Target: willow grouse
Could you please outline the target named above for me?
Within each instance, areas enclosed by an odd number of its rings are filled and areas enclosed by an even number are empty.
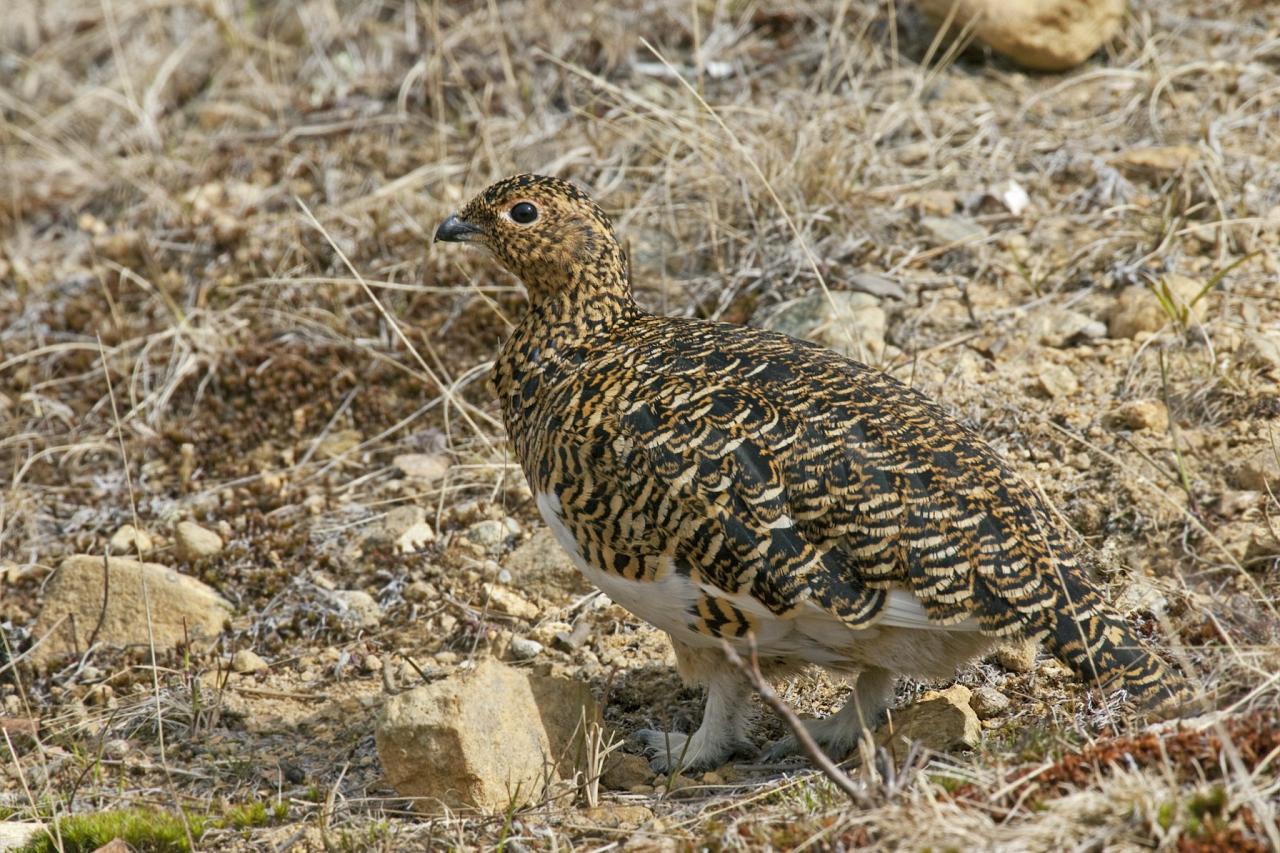
[[[479,243],[526,285],[530,306],[496,361],[495,380],[506,427],[542,515],[580,570],[615,602],[670,634],[682,676],[708,689],[703,721],[694,735],[641,731],[656,769],[716,767],[746,743],[749,684],[722,656],[721,639],[743,646],[752,634],[763,663],[779,669],[813,663],[858,676],[850,698],[840,712],[809,725],[818,743],[838,755],[887,709],[899,673],[943,680],[1004,637],[1035,637],[1079,675],[1148,707],[1173,699],[1175,680],[1098,594],[1038,496],[978,436],[925,396],[877,370],[812,344],[761,329],[649,314],[632,300],[627,259],[602,208],[569,182],[523,174],[495,183],[438,227],[436,241]]]

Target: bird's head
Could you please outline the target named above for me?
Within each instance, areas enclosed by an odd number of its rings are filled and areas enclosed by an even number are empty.
[[[627,263],[607,215],[580,189],[566,181],[550,177],[526,174],[506,178],[493,184],[444,221],[435,232],[434,241],[477,243],[490,251],[501,264],[523,282],[533,303],[573,291],[615,290],[627,296]]]

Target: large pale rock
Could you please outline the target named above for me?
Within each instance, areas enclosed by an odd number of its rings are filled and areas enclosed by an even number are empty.
[[[864,360],[879,358],[884,351],[887,317],[877,298],[867,293],[843,291],[832,291],[828,294],[820,292],[783,303],[757,313],[755,323],[767,329],[817,343],[852,357]]]
[[[120,558],[78,555],[63,560],[47,587],[36,630],[37,637],[46,637],[33,651],[33,659],[38,665],[66,653],[83,651],[100,617],[103,621],[95,641],[116,647],[147,644],[153,638],[157,651],[167,651],[187,639],[198,645],[207,646],[220,634],[232,614],[233,606],[205,584],[162,565]],[[104,561],[109,582],[104,587]],[[148,601],[151,630],[148,634]]]
[[[417,809],[430,814],[444,807],[499,811],[514,801],[526,803],[538,800],[548,779],[572,776],[580,749],[579,723],[585,710],[587,720],[595,719],[596,706],[586,686],[567,679],[534,676],[492,660],[483,661],[471,671],[390,697],[381,713],[374,736],[387,779],[403,797],[414,798]]]
[[[964,685],[955,685],[944,691],[929,691],[917,702],[893,714],[891,727],[888,723],[876,732],[877,743],[903,748],[911,742],[918,742],[930,749],[941,752],[977,747],[981,736],[981,724],[971,705],[972,692]]]
[[[936,22],[943,22],[955,10],[950,32],[955,33],[970,25],[976,38],[1015,63],[1031,70],[1058,71],[1069,69],[1083,62],[1119,31],[1125,9],[1125,0],[919,0],[919,7]]]

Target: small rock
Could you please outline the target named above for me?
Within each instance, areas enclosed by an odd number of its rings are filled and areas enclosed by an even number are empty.
[[[1011,673],[1025,674],[1034,670],[1038,652],[1038,642],[1025,640],[1012,642],[997,649],[993,655],[997,663]]]
[[[511,528],[502,520],[486,519],[475,523],[468,527],[465,534],[467,539],[483,548],[491,554],[499,553],[512,534]]]
[[[114,533],[109,541],[110,551],[113,555],[128,556],[146,555],[154,550],[154,543],[147,531],[136,528],[133,524],[124,524]]]
[[[382,609],[375,599],[367,593],[361,590],[333,590],[329,594],[351,620],[357,628],[369,629],[377,627],[380,623],[382,618]]]
[[[1032,321],[1031,328],[1034,337],[1043,345],[1058,348],[1064,348],[1081,339],[1097,339],[1106,335],[1106,325],[1080,312],[1068,309],[1049,311],[1036,315]]]
[[[404,530],[396,540],[396,549],[403,554],[414,553],[421,550],[435,540],[435,531],[424,521],[413,524]]]
[[[133,853],[133,849],[122,837],[117,837],[96,848],[92,853]]]
[[[106,757],[117,760],[123,759],[132,751],[132,747],[128,740],[121,738],[114,738],[106,741],[103,745],[103,753]]]
[[[653,812],[646,807],[638,805],[612,804],[606,804],[583,810],[581,814],[586,821],[595,826],[612,829],[633,830],[651,821],[654,817]]]
[[[1148,285],[1131,285],[1120,293],[1108,314],[1108,330],[1111,338],[1133,338],[1143,332],[1154,333],[1174,322],[1198,322],[1203,319],[1206,309],[1206,299],[1200,296],[1204,286],[1201,282],[1180,275],[1170,274],[1159,282]],[[1161,297],[1168,300],[1168,306],[1162,304]]]
[[[445,454],[427,454],[413,453],[397,455],[393,459],[393,465],[397,468],[407,477],[427,483],[433,483],[444,478],[451,466],[451,459]]]
[[[269,666],[266,661],[250,649],[240,649],[232,656],[231,669],[234,673],[245,674],[266,670]]]
[[[818,293],[779,304],[755,313],[754,323],[766,329],[820,344],[854,358],[877,358],[884,352],[887,317],[877,298],[866,293],[843,291],[830,291],[830,300],[826,293]]]
[[[503,562],[506,568],[523,589],[535,590],[553,596],[557,594],[578,595],[590,591],[590,585],[575,566],[549,529],[541,528],[512,551]]]
[[[1125,12],[1124,0],[975,0],[919,0],[919,7],[936,22],[951,20],[951,33],[966,32],[1015,63],[1029,69],[1044,71],[1060,71],[1069,69],[1085,61],[1118,32]]]
[[[49,635],[32,652],[33,661],[41,665],[65,653],[83,653],[89,637],[102,618],[96,641],[112,647],[147,646],[153,639],[157,652],[167,651],[189,639],[197,646],[206,647],[217,638],[233,613],[232,605],[203,583],[159,564],[80,554],[64,559],[47,585],[35,632],[36,636]],[[109,577],[109,593],[104,607],[104,565]],[[151,631],[148,631],[148,602]]]
[[[1199,150],[1193,145],[1180,144],[1169,146],[1143,147],[1133,148],[1119,154],[1110,160],[1112,164],[1134,175],[1156,178],[1163,178],[1182,172],[1199,159]]]
[[[1038,387],[1046,394],[1054,399],[1069,397],[1079,391],[1079,383],[1073,371],[1068,366],[1043,362],[1039,367],[1036,374]]]
[[[1280,544],[1273,535],[1265,519],[1254,521],[1250,520],[1236,521],[1221,525],[1215,531],[1215,536],[1223,545],[1234,560],[1247,568],[1253,569],[1280,556]],[[1204,547],[1207,556],[1214,560],[1220,560],[1222,555],[1217,545],[1207,543]]]
[[[1126,587],[1114,600],[1114,605],[1122,614],[1127,615],[1136,611],[1148,611],[1155,614],[1163,613],[1169,604],[1163,592],[1158,588],[1147,578],[1140,575],[1134,575]]]
[[[403,504],[390,509],[382,519],[380,525],[381,541],[394,542],[401,538],[405,532],[417,525],[426,523],[426,513],[422,507],[411,504]]]
[[[511,653],[514,658],[518,660],[530,660],[536,657],[544,651],[544,647],[542,643],[528,638],[516,636],[512,638],[509,647]]]
[[[605,757],[603,773],[601,775],[601,784],[606,790],[629,791],[636,786],[651,783],[655,775],[647,760],[641,756],[616,751]]]
[[[409,583],[405,588],[403,595],[406,601],[413,603],[431,603],[439,599],[439,593],[435,586],[428,582],[420,580],[416,580]]]
[[[955,685],[944,691],[928,691],[919,701],[893,714],[891,721],[876,732],[877,744],[907,746],[910,742],[918,742],[930,749],[941,752],[978,746],[981,735],[981,724],[971,705],[972,693],[962,685]]]
[[[515,592],[495,584],[485,583],[482,588],[487,600],[487,605],[493,609],[519,618],[532,620],[537,618],[541,612],[539,608]]]
[[[1168,409],[1162,401],[1153,399],[1125,401],[1113,413],[1113,421],[1131,430],[1147,430],[1164,433],[1169,427],[1169,416]]]
[[[363,440],[363,436],[358,430],[352,429],[332,430],[320,440],[315,449],[316,456],[322,459],[334,459],[343,456],[356,449]]]
[[[1262,492],[1270,491],[1280,497],[1280,462],[1277,458],[1278,451],[1268,446],[1250,455],[1228,471],[1228,482],[1238,489]]]
[[[1252,367],[1280,375],[1280,335],[1271,335],[1255,333],[1247,334],[1236,353],[1237,360]]]
[[[901,282],[873,273],[863,272],[853,274],[848,281],[848,286],[850,290],[866,293],[876,297],[903,300],[907,299],[907,293]]]
[[[934,240],[939,246],[976,242],[987,237],[987,230],[974,221],[966,217],[954,216],[949,217],[923,216],[920,221],[920,225]]]
[[[1233,519],[1244,516],[1261,504],[1262,493],[1258,491],[1246,490],[1234,490],[1224,492],[1213,502],[1213,511],[1224,518]]]
[[[982,686],[973,690],[970,702],[973,709],[979,718],[984,720],[998,715],[1010,706],[1010,698],[997,689],[987,686]]]
[[[558,759],[575,754],[574,738],[584,714],[592,720],[598,712],[586,686],[568,679],[539,677],[490,659],[481,661],[474,669],[389,697],[376,725],[375,742],[388,781],[402,796],[416,798],[419,810],[472,807],[488,811],[503,810],[517,795],[522,802],[537,802],[547,781],[556,779],[558,769],[573,772]]]
[[[185,521],[178,523],[175,528],[175,546],[179,557],[185,560],[195,560],[210,557],[220,553],[223,548],[223,541],[218,534],[193,522]]]

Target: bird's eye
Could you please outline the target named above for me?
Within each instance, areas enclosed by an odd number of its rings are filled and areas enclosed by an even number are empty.
[[[534,205],[528,202],[520,202],[513,206],[509,214],[512,220],[519,224],[527,224],[533,222],[538,216],[538,210]]]

